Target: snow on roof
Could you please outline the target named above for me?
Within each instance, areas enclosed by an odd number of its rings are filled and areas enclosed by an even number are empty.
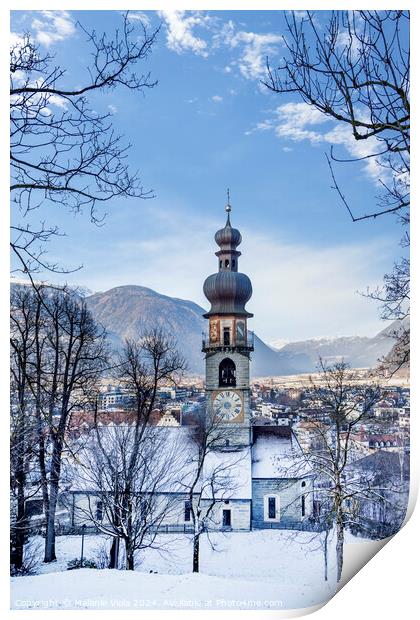
[[[191,427],[173,427],[156,426],[148,428],[147,432],[159,438],[159,449],[152,453],[155,461],[151,471],[159,471],[165,467],[165,475],[161,475],[157,491],[187,493],[197,472],[198,450],[193,440]],[[210,451],[206,456],[200,482],[196,485],[195,492],[202,492],[203,497],[216,497],[220,499],[251,499],[251,458],[249,448],[237,451],[224,449]],[[67,478],[72,481],[66,490],[79,491],[95,491],[95,477],[89,474],[89,451],[83,454],[83,448],[77,459],[66,462]],[[114,435],[126,431],[130,432],[130,427],[106,426],[100,428],[101,439],[106,451],[112,453]],[[95,441],[96,431],[91,431],[90,439]],[[143,486],[141,492],[147,492],[147,486]],[[115,454],[115,460],[119,455]]]
[[[203,497],[211,497],[213,492],[215,497],[222,499],[252,499],[251,455],[249,449],[244,449],[235,451],[216,450],[209,453],[206,457],[203,473],[203,479],[205,486]],[[213,480],[215,483],[215,487],[212,492],[211,484]]]
[[[252,478],[286,478],[286,479],[303,477],[311,473],[311,469],[294,435],[291,433],[289,437],[273,433],[257,434],[252,450]]]

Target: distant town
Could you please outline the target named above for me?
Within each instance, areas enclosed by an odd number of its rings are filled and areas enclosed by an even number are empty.
[[[355,425],[350,437],[348,460],[353,466],[360,465],[361,469],[375,467],[379,474],[381,467],[385,467],[392,479],[391,469],[397,471],[397,478],[403,476],[408,484],[408,472],[405,468],[410,452],[410,389],[403,385],[384,385],[381,389],[381,398],[374,406],[370,417]],[[308,383],[308,376],[295,376],[292,382],[300,383],[300,387],[284,387],[285,378],[255,379],[251,385],[251,426],[290,427],[297,439],[304,454],[312,453],[322,449],[319,440],[319,432],[330,412],[319,403],[314,403],[312,391]],[[187,378],[181,385],[169,385],[159,387],[155,406],[149,419],[149,425],[172,427],[195,426],[205,414],[206,398],[203,378]],[[69,428],[70,435],[84,433],[95,426],[95,420],[105,426],[123,426],[134,424],[133,397],[128,390],[113,383],[107,383],[101,390],[96,412],[92,410],[74,411]],[[385,512],[380,514],[376,512],[370,516],[375,523],[374,531],[395,527],[395,521],[387,522]],[[353,394],[355,406],[363,398],[356,383]],[[366,377],[366,371],[360,370],[360,380]],[[316,486],[314,492],[315,513],[317,500]],[[310,377],[316,383],[317,375]],[[404,469],[401,475],[400,466]]]
[[[253,425],[289,425],[299,434],[301,445],[310,448],[310,440],[308,435],[306,421],[315,419],[322,423],[323,414],[312,407],[311,391],[309,386],[303,386],[304,375],[300,382],[302,387],[280,387],[278,383],[290,378],[271,378],[267,380],[256,379],[251,385],[251,419]],[[409,451],[410,407],[410,390],[408,386],[386,385],[382,389],[382,399],[374,406],[374,421],[361,423],[361,428],[356,428],[354,446],[358,445],[357,454],[366,456],[376,449],[385,449],[396,452],[403,438],[405,450]],[[170,385],[158,387],[158,396],[151,423],[158,426],[181,426],[194,424],[197,417],[204,414],[206,398],[203,379],[191,378],[177,386]],[[101,391],[98,406],[98,412],[103,424],[125,423],[129,421],[133,400],[128,390],[109,382]],[[81,415],[92,416],[92,412],[75,412],[75,418]],[[354,386],[354,400],[358,400],[358,386]],[[382,435],[381,430],[386,423],[387,433]],[[315,381],[317,375],[312,375]]]

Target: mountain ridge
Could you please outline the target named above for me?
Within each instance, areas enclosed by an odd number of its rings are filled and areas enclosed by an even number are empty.
[[[162,294],[150,288],[137,285],[122,285],[85,297],[85,301],[94,316],[108,331],[110,340],[114,346],[120,347],[124,339],[137,337],[145,329],[158,325],[163,327],[176,338],[180,351],[186,358],[190,372],[204,374],[204,357],[201,351],[201,338],[207,327],[207,322],[202,316],[206,310],[193,301]],[[391,334],[393,330],[391,323],[373,337],[349,336],[324,339],[311,339],[287,343],[278,350],[267,344],[255,334],[254,350],[251,367],[253,376],[288,375],[314,371],[321,355],[327,362],[341,359],[347,361],[354,367],[370,367],[376,365],[378,359],[389,353],[394,343]]]

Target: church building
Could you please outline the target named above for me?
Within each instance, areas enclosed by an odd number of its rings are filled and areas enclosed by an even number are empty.
[[[248,330],[248,320],[254,316],[245,307],[252,295],[252,286],[249,277],[239,271],[239,259],[241,252],[237,249],[242,240],[240,231],[231,225],[231,207],[229,200],[226,207],[227,217],[226,225],[215,233],[215,240],[219,248],[216,252],[218,271],[207,277],[204,283],[204,293],[211,305],[210,310],[203,315],[208,321],[208,334],[203,341],[203,351],[205,355],[205,384],[207,399],[206,414],[208,422],[213,424],[216,418],[225,426],[227,432],[223,434],[225,444],[218,449],[226,452],[241,451],[249,464],[250,485],[242,485],[242,489],[249,489],[249,497],[234,497],[229,520],[233,529],[271,528],[276,527],[297,527],[305,529],[305,522],[313,513],[313,476],[297,440],[289,426],[257,426],[251,424],[250,389],[250,367],[254,345],[254,333]],[[239,509],[235,519],[235,502],[249,500],[249,515]]]

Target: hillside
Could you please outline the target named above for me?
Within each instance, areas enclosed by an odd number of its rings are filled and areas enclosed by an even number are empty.
[[[125,338],[134,338],[153,325],[160,325],[173,334],[177,341],[180,350],[187,360],[190,372],[202,374],[204,370],[203,355],[201,351],[201,336],[206,327],[206,321],[202,316],[205,310],[193,302],[163,295],[146,287],[128,285],[118,287],[86,297],[86,301],[95,318],[108,330],[110,339],[114,346],[120,347]],[[320,355],[328,361],[343,358],[355,367],[367,367],[375,365],[378,359],[389,352],[393,344],[390,326],[372,338],[364,337],[344,337],[288,343],[277,352],[255,335],[255,349],[252,359],[252,376],[287,375],[314,371]]]

